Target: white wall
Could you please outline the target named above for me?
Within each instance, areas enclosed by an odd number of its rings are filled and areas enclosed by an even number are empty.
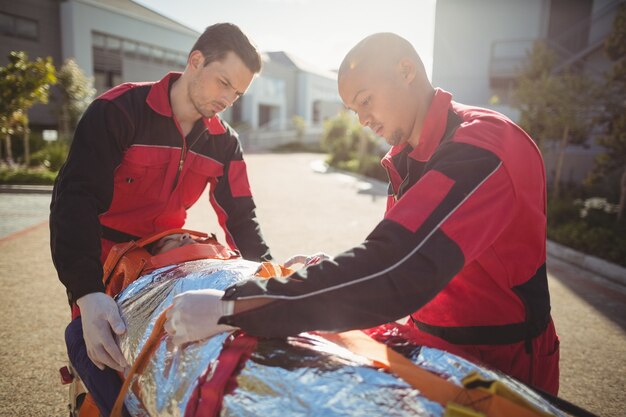
[[[182,51],[186,53],[190,50],[199,34],[189,31],[178,31],[170,27],[151,22],[137,16],[126,15],[111,8],[91,0],[69,0],[61,4],[62,51],[63,59],[74,57],[79,65],[88,76],[93,76],[92,32],[94,31],[160,46],[164,48]],[[163,73],[157,79],[162,77]]]
[[[313,117],[313,104],[315,101],[336,102],[340,105],[341,101],[338,91],[337,83],[336,79],[330,79],[316,74],[304,72],[298,73],[298,89],[296,110],[298,114],[304,118],[307,126],[311,126]]]
[[[493,41],[508,40],[536,39],[544,33],[544,8],[548,6],[545,0],[440,0],[436,4],[435,39],[433,61],[433,85],[449,91],[453,94],[455,100],[470,105],[486,106],[491,96],[489,81],[489,68]],[[512,54],[520,54],[514,50],[519,44],[512,43],[508,52]]]
[[[125,82],[159,81],[166,73],[176,70],[170,65],[160,64],[139,59],[136,59],[128,57],[124,57],[122,61],[122,73],[124,81]]]
[[[267,105],[274,106],[278,108],[276,119],[272,121],[271,129],[285,129],[287,125],[286,115],[287,109],[285,81],[277,78],[260,75],[254,81],[245,95],[245,101],[242,113],[243,119],[249,123],[254,128],[259,127],[259,118],[258,109],[259,105]]]

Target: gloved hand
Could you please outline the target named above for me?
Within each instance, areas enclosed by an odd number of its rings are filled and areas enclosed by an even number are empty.
[[[173,343],[178,346],[184,343],[191,342],[207,338],[222,332],[235,330],[236,327],[218,324],[218,320],[223,316],[232,315],[234,310],[234,300],[225,301],[221,299],[224,295],[224,291],[209,289],[187,291],[174,297],[172,307],[166,312],[166,321],[164,325],[165,330],[172,336]]]
[[[126,327],[120,315],[117,303],[111,297],[104,293],[97,292],[85,295],[78,299],[76,302],[81,312],[83,332],[89,358],[99,369],[104,370],[105,365],[113,369],[123,372],[128,365],[112,334],[111,329],[118,335],[122,334],[126,331]]]
[[[325,253],[321,252],[316,253],[311,255],[295,255],[286,260],[283,265],[288,268],[292,265],[298,264],[302,264],[306,266],[313,265],[332,258],[331,256]]]

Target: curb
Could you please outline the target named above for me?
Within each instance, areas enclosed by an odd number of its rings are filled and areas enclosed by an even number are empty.
[[[0,193],[26,194],[51,194],[54,186],[48,185],[0,185]]]
[[[575,250],[552,241],[547,240],[547,254],[596,274],[612,282],[626,287],[626,268],[621,266],[604,260]]]

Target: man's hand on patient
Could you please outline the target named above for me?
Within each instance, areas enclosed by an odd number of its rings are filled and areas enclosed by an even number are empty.
[[[224,291],[209,289],[186,291],[174,297],[172,306],[166,313],[165,329],[172,337],[173,342],[176,346],[189,342],[198,341],[222,332],[235,330],[236,328],[231,326],[218,324],[218,320],[223,316],[233,315],[234,301],[222,301]]]
[[[76,303],[81,311],[83,332],[89,358],[101,371],[106,366],[119,371],[123,371],[128,365],[113,336],[112,331],[119,335],[123,334],[127,329],[120,315],[118,307],[115,301],[109,296],[103,293],[97,292],[85,295],[77,300]]]
[[[301,264],[305,266],[313,265],[332,258],[331,256],[323,252],[319,252],[309,255],[304,255],[300,254],[292,256],[284,262],[284,266],[290,268],[292,265]]]

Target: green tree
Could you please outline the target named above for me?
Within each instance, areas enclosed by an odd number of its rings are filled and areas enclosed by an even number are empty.
[[[57,73],[58,85],[58,90],[60,97],[60,102],[58,118],[60,135],[61,139],[70,139],[81,116],[94,98],[96,91],[93,85],[93,79],[86,76],[82,70],[74,60],[70,58],[65,61],[63,65]]]
[[[599,89],[597,84],[582,73],[569,69],[556,73],[557,56],[542,42],[537,42],[530,53],[518,81],[514,94],[514,103],[521,113],[519,124],[537,141],[540,149],[545,150],[547,142],[557,142],[557,161],[551,196],[556,200],[559,196],[562,169],[566,149],[569,144],[580,145],[584,144],[590,135],[594,125],[593,116],[598,111]]]
[[[35,61],[29,61],[27,54],[22,51],[13,51],[8,54],[9,62],[6,67],[0,67],[0,131],[6,139],[6,157],[10,164],[13,160],[10,142],[11,137],[16,131],[21,130],[24,138],[24,162],[28,165],[30,157],[29,150],[29,133],[27,111],[36,103],[48,103],[50,85],[56,83],[55,70],[51,57],[39,58]]]
[[[626,3],[622,3],[619,8],[610,33],[605,42],[605,50],[608,56],[614,63],[606,75],[604,87],[605,97],[604,111],[599,118],[600,123],[607,128],[598,139],[598,143],[607,150],[596,158],[596,164],[590,180],[597,182],[602,178],[617,171],[622,170],[620,185],[620,197],[617,216],[618,221],[626,220]]]

